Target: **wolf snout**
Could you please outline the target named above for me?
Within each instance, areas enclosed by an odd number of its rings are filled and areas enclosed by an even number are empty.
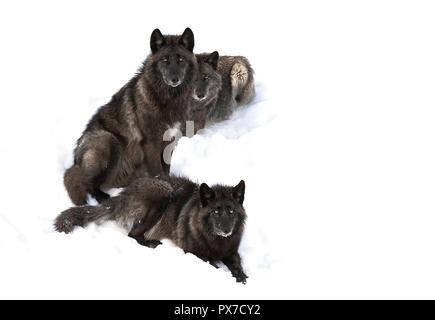
[[[179,78],[177,77],[173,77],[172,79],[171,77],[170,84],[172,87],[176,87],[181,84],[181,82]]]

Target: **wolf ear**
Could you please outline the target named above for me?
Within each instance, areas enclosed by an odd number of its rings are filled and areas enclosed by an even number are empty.
[[[241,204],[243,204],[245,191],[245,182],[242,180],[241,180],[238,185],[233,188],[233,193],[232,191],[233,198],[237,200]]]
[[[208,205],[209,202],[215,198],[215,194],[213,190],[205,183],[202,183],[200,187],[200,197],[201,203],[203,207]]]
[[[163,47],[166,43],[164,36],[162,34],[159,29],[155,29],[152,33],[150,42],[151,50],[153,54],[158,51],[161,47]]]
[[[190,28],[186,28],[179,40],[179,44],[185,47],[187,50],[192,51],[193,51],[194,45],[194,36],[192,31]]]
[[[212,52],[207,58],[206,62],[213,67],[214,70],[217,70],[218,61],[219,57],[219,53],[216,51]]]

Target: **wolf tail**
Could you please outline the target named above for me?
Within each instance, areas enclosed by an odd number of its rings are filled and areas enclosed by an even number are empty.
[[[64,178],[64,184],[70,197],[72,201],[75,205],[83,205],[87,203],[87,194],[90,186],[88,181],[82,168],[77,165],[74,165],[65,171]]]
[[[105,202],[105,205],[91,206],[81,206],[73,207],[64,211],[55,219],[54,226],[55,230],[59,232],[69,233],[72,232],[75,226],[79,226],[83,227],[92,222],[110,220],[114,220],[114,211],[111,205]]]
[[[230,74],[231,82],[233,90],[235,90],[235,98],[239,106],[247,104],[252,100],[255,94],[254,79],[254,72],[252,68],[248,59],[244,57],[238,56],[236,61],[232,67]]]

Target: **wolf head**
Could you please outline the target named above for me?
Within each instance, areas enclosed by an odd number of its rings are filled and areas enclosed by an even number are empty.
[[[222,82],[221,76],[217,70],[219,54],[216,50],[212,54],[203,54],[197,55],[199,70],[194,83],[193,98],[195,103],[205,104],[217,96],[221,88]]]
[[[181,36],[163,36],[159,29],[156,29],[152,32],[150,41],[151,51],[152,66],[156,80],[170,87],[174,88],[178,87],[187,81],[191,81],[193,79],[195,72],[195,56],[193,55],[194,37],[192,30],[187,27]]]
[[[246,218],[246,214],[243,206],[245,187],[243,179],[237,186],[233,187],[215,186],[211,188],[205,183],[201,184],[200,189],[201,210],[200,213],[203,222],[208,233],[214,236],[225,238],[230,237],[235,234],[239,234]]]

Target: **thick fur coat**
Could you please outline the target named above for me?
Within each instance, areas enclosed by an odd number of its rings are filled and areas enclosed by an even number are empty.
[[[157,28],[152,34],[150,43],[152,52],[147,58],[138,72],[129,82],[114,95],[109,103],[101,107],[89,122],[74,151],[74,165],[65,172],[64,183],[71,199],[76,206],[86,204],[88,192],[100,202],[109,197],[101,189],[126,186],[145,171],[153,176],[163,173],[169,173],[169,164],[164,161],[163,152],[168,143],[162,139],[165,131],[186,121],[189,117],[193,84],[198,68],[196,58],[192,51],[194,46],[194,35],[188,27],[181,36],[163,36]]]

